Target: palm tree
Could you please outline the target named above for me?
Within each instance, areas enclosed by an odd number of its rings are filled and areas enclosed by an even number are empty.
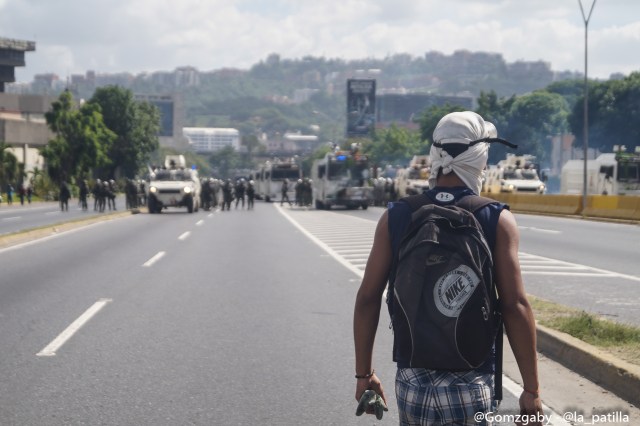
[[[0,141],[0,183],[1,187],[15,179],[15,176],[18,171],[18,161],[16,157],[10,152],[6,150],[12,147],[3,141]]]

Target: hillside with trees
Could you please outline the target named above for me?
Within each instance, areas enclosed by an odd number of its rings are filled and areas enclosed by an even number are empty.
[[[99,86],[109,82],[137,94],[179,94],[184,104],[184,126],[232,127],[240,130],[244,144],[256,153],[260,152],[259,139],[277,137],[288,132],[316,133],[320,140],[345,145],[346,111],[346,82],[347,78],[372,77],[376,79],[378,93],[418,93],[445,96],[466,96],[472,98],[477,112],[496,124],[501,136],[520,144],[520,151],[536,155],[542,164],[549,157],[549,136],[565,133],[574,133],[578,147],[582,144],[582,125],[583,79],[578,73],[554,70],[544,61],[507,63],[499,53],[459,51],[449,55],[432,51],[418,58],[407,54],[395,54],[382,59],[341,60],[310,56],[291,60],[274,53],[246,70],[232,69],[201,71],[186,67],[174,71],[140,75],[97,75],[94,85],[78,83],[70,88],[76,98],[91,99]],[[614,145],[626,145],[632,151],[640,138],[637,102],[640,94],[640,72],[629,76],[603,81],[590,80],[589,115],[590,146],[610,153]],[[364,142],[364,149],[378,163],[407,161],[414,154],[427,152],[433,127],[445,112],[461,109],[457,104],[428,108],[415,116],[413,125],[402,124],[379,130]],[[209,163],[247,164],[247,160],[229,152],[210,157]],[[503,157],[505,151],[497,146],[489,160],[494,162]],[[113,155],[129,158],[131,153],[112,151]],[[132,165],[122,165],[129,175]]]

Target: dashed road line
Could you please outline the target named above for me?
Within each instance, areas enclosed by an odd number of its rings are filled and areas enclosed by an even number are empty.
[[[35,355],[42,357],[50,357],[55,356],[57,351],[79,330],[108,303],[112,302],[112,299],[100,299],[95,303],[73,322],[61,333],[43,349]]]
[[[167,252],[161,251],[160,251],[151,258],[141,266],[146,267],[150,267],[163,257],[166,253]]]

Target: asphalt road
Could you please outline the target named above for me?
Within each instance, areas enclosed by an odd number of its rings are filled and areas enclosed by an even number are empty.
[[[20,204],[19,200],[14,202],[9,206],[5,201],[0,206],[0,236],[35,228],[53,225],[73,220],[100,216],[112,212],[109,208],[103,212],[95,211],[92,197],[88,202],[88,211],[83,211],[78,204],[78,199],[71,199],[69,202],[69,210],[63,212],[57,202],[37,202]],[[120,211],[124,210],[125,206],[125,199],[123,195],[116,196],[116,208]]]
[[[0,361],[0,424],[6,425],[70,425],[83,424],[130,425],[256,425],[358,425],[379,423],[373,418],[355,418],[353,367],[352,316],[354,299],[380,209],[332,212],[285,208],[258,202],[254,211],[204,212],[189,214],[177,209],[158,215],[141,214],[93,225],[48,239],[0,251],[0,305],[2,357]],[[639,297],[634,261],[612,259],[619,255],[605,246],[599,253],[583,254],[578,261],[559,246],[570,237],[564,234],[544,247],[544,238],[558,235],[540,229],[566,232],[575,224],[518,215],[523,237],[522,254],[584,265],[590,275],[552,275],[554,265],[545,264],[550,275],[528,273],[523,265],[528,287],[561,299],[574,288],[618,287],[629,280],[630,300]],[[381,423],[397,424],[393,386],[394,367],[390,358],[391,338],[386,313],[382,313],[376,345],[375,362],[393,407]],[[598,231],[588,222],[578,221],[572,233],[585,239],[566,243],[586,247],[587,234],[598,232],[620,239],[621,251],[637,249],[638,228],[624,224]],[[607,301],[598,303],[611,315],[633,318],[632,310]],[[502,411],[516,410],[515,397],[507,391]],[[629,264],[601,271],[600,257],[611,255],[610,265]],[[539,232],[538,238],[526,237],[528,232]],[[555,291],[546,288],[551,280]]]

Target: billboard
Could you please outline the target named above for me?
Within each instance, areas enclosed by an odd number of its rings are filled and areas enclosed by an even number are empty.
[[[375,103],[376,79],[347,79],[347,137],[369,137],[375,126]]]

